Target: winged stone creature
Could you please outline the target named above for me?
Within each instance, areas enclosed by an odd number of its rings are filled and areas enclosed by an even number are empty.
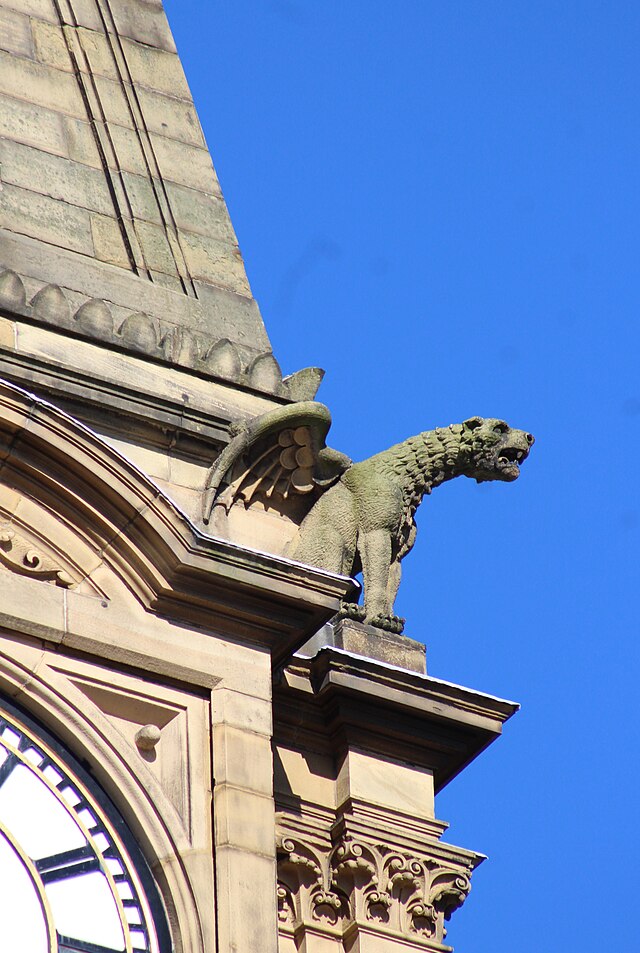
[[[214,506],[223,506],[227,512],[236,502],[248,507],[257,502],[286,514],[300,525],[285,554],[294,560],[348,576],[363,571],[364,605],[344,603],[340,614],[392,632],[402,633],[405,621],[392,613],[400,581],[401,561],[414,546],[417,531],[415,513],[424,496],[443,483],[461,474],[481,482],[493,480],[514,482],[534,442],[534,436],[495,418],[472,417],[462,423],[426,431],[356,464],[350,458],[325,446],[331,419],[329,410],[320,403],[308,401],[291,404],[260,416],[241,426],[209,472],[203,503],[203,519],[208,522]]]

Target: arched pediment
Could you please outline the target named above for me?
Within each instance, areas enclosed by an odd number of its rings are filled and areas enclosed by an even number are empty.
[[[134,596],[143,609],[192,624],[213,626],[219,634],[267,645],[280,658],[288,654],[332,615],[352,586],[350,580],[201,534],[157,485],[96,433],[47,402],[10,383],[0,381],[0,570],[31,578],[46,587],[76,592],[109,600],[122,591]]]

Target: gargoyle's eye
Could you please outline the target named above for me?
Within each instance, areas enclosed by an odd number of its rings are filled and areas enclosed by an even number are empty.
[[[472,431],[476,429],[481,426],[484,422],[483,418],[479,417],[473,417],[468,419],[463,422],[463,426]]]
[[[500,434],[504,434],[508,432],[509,426],[504,422],[498,422],[493,428],[494,432]]]

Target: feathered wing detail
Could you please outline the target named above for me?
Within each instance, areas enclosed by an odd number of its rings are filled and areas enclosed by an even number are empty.
[[[240,501],[247,507],[259,498],[263,503],[281,506],[292,495],[303,495],[328,488],[352,462],[347,456],[326,447],[325,441],[331,422],[331,416],[327,407],[315,401],[305,401],[282,407],[255,418],[243,427],[224,449],[209,472],[203,497],[203,520],[208,523],[214,505],[222,505],[228,513],[233,504]]]

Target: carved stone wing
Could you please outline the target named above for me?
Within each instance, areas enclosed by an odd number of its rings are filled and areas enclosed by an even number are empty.
[[[331,423],[331,416],[327,407],[315,401],[304,401],[285,406],[261,415],[243,426],[222,452],[208,474],[203,500],[203,520],[208,523],[214,506],[222,505],[227,512],[234,503],[241,501],[247,507],[258,499],[267,505],[281,506],[289,497],[310,495],[309,508],[317,494],[332,485],[351,464],[350,457],[326,447],[325,439]]]

